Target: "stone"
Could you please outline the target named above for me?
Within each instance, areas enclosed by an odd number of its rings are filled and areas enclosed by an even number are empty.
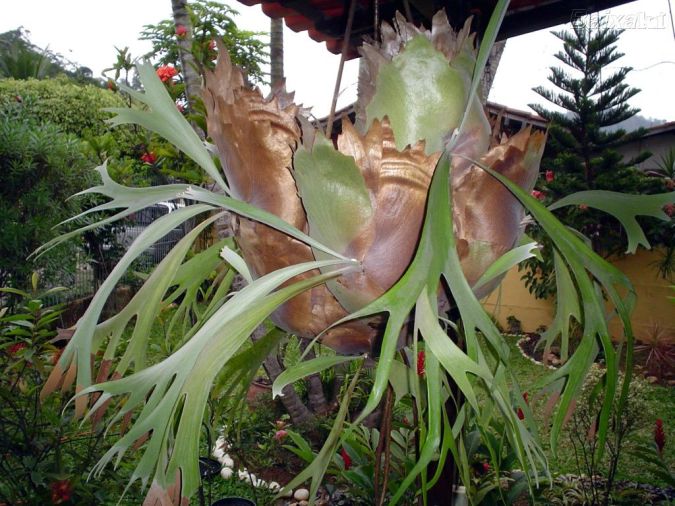
[[[304,488],[300,488],[295,491],[295,492],[293,496],[295,500],[301,501],[305,501],[309,499],[309,491]]]
[[[222,465],[229,468],[234,469],[234,463],[233,459],[226,454],[223,458],[221,462]]]
[[[223,467],[220,472],[221,477],[225,479],[230,479],[233,475],[234,473],[232,469],[228,467]]]

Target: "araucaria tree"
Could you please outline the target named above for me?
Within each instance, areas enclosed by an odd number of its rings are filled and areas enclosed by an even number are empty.
[[[538,114],[550,121],[549,138],[541,166],[542,176],[534,194],[542,201],[551,203],[575,192],[587,190],[605,190],[637,194],[652,194],[666,190],[662,181],[644,174],[635,166],[651,155],[646,151],[631,159],[625,159],[615,150],[616,146],[641,136],[644,132],[639,130],[628,133],[615,125],[635,115],[639,110],[630,106],[629,100],[641,90],[628,86],[625,80],[632,67],[616,67],[616,62],[624,55],[617,50],[616,44],[622,32],[608,27],[601,19],[599,23],[592,23],[584,17],[572,23],[572,29],[552,33],[563,42],[563,49],[554,56],[567,67],[552,67],[548,80],[558,89],[552,90],[541,85],[533,90],[560,109],[552,110],[540,104],[529,104]],[[581,206],[569,206],[558,210],[556,214],[562,222],[580,231],[590,239],[594,250],[605,256],[626,251],[627,241],[625,233],[617,220],[608,214]],[[532,292],[539,297],[550,296],[555,290],[552,249],[551,242],[544,237],[539,227],[534,225],[527,231],[543,244],[543,260],[529,259],[524,265],[528,267],[524,279]],[[672,236],[672,223],[658,223],[654,220],[645,220],[647,236],[651,242],[672,247],[673,242],[664,231],[669,228]]]
[[[113,124],[137,123],[169,139],[203,168],[225,195],[181,183],[145,189],[124,187],[109,179],[105,164],[97,169],[103,184],[89,190],[112,199],[99,208],[118,210],[112,221],[159,201],[185,197],[194,203],[160,218],[140,235],[97,293],[52,372],[43,393],[75,383],[77,416],[89,411],[98,420],[106,409],[114,413],[108,424],[133,422],[96,467],[97,472],[141,443],[143,453],[131,480],[152,481],[149,504],[184,504],[199,486],[198,455],[201,423],[214,381],[236,403],[267,354],[278,344],[284,332],[272,331],[247,346],[251,334],[269,319],[286,332],[318,340],[338,353],[305,361],[279,375],[272,390],[276,394],[297,379],[336,364],[354,362],[332,428],[319,454],[287,487],[311,480],[310,503],[342,444],[352,433],[349,410],[366,357],[376,364],[366,403],[353,422],[358,425],[386,399],[393,403],[405,398],[416,414],[419,449],[400,484],[376,490],[380,504],[400,504],[407,490],[423,496],[441,475],[430,475],[430,463],[454,458],[464,485],[472,486],[465,434],[471,425],[488,435],[497,419],[501,438],[485,437],[491,456],[509,446],[525,483],[533,488],[546,464],[533,418],[513,375],[508,346],[477,298],[493,289],[502,274],[531,253],[533,244],[517,247],[523,215],[528,211],[553,239],[567,293],[552,330],[566,343],[570,313],[583,307],[583,335],[575,354],[546,381],[559,401],[550,436],[554,448],[565,417],[593,360],[602,349],[606,365],[597,434],[601,444],[606,439],[612,402],[624,405],[628,391],[617,383],[621,355],[611,340],[605,318],[607,304],[612,304],[625,326],[624,355],[629,365],[633,339],[629,314],[635,296],[629,281],[563,225],[531,195],[546,137],[527,128],[509,138],[493,136],[477,93],[484,66],[509,2],[500,0],[478,51],[468,25],[454,33],[442,11],[434,16],[430,31],[413,25],[399,15],[393,26],[383,24],[381,42],[364,45],[359,123],[344,122],[336,144],[306,118],[283,87],[274,88],[268,99],[250,87],[221,44],[216,69],[206,72],[203,94],[208,132],[223,166],[222,173],[206,146],[191,129],[149,64],[137,67],[146,91],[132,93],[146,106],[141,110],[117,109]],[[104,302],[135,257],[182,221],[215,211],[172,249],[125,308],[107,321],[98,322]],[[175,301],[187,324],[182,345],[162,362],[147,364],[148,330],[163,306]],[[584,195],[584,204],[608,210],[629,226],[639,214],[666,216],[660,208],[674,198],[666,194],[624,203],[635,196],[615,194],[609,203],[593,193]],[[226,209],[236,214],[235,233],[239,256],[229,239],[187,259],[193,240]],[[225,273],[237,269],[248,284],[228,298]],[[213,285],[204,310],[195,311],[197,290],[206,279]],[[44,246],[45,250],[79,232],[75,230]],[[129,340],[123,341],[127,326],[134,328]]]

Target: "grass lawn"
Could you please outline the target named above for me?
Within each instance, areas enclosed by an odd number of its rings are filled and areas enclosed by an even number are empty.
[[[675,433],[670,426],[675,420],[675,389],[658,385],[649,385],[644,400],[645,423],[628,438],[628,445],[636,443],[651,444],[653,440],[654,423],[657,418],[663,419],[666,435],[666,445],[664,451],[664,457],[670,469],[675,469]],[[555,474],[579,473],[575,464],[575,454],[569,437],[570,425],[566,426],[558,442],[558,456],[554,458],[550,449],[549,426],[544,413],[546,398],[532,400],[531,407],[539,427],[543,446],[548,456],[551,470]],[[504,336],[512,350],[511,361],[520,385],[525,391],[527,385],[533,385],[552,370],[537,364],[522,355],[516,344],[518,338],[513,336]],[[645,464],[624,451],[620,459],[617,480],[627,480],[664,486],[665,484],[647,470]]]

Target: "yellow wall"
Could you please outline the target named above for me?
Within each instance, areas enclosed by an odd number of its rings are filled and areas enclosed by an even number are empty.
[[[640,250],[634,255],[629,255],[613,261],[614,265],[627,275],[633,284],[637,293],[637,303],[632,316],[633,329],[637,338],[649,338],[657,327],[671,342],[675,342],[675,304],[666,297],[675,296],[675,292],[668,286],[674,283],[660,277],[655,268],[651,264],[659,258],[659,252]],[[554,301],[535,299],[528,291],[520,277],[523,274],[514,267],[506,276],[500,287],[483,302],[485,306],[506,329],[506,318],[512,314],[522,322],[523,331],[535,331],[539,325],[550,325],[554,315]],[[619,323],[616,318],[610,323],[610,330],[617,339],[622,335]]]

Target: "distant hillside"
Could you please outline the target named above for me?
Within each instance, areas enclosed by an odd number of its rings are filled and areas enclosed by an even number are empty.
[[[627,132],[631,132],[640,128],[647,128],[665,123],[667,122],[667,120],[652,118],[647,118],[640,115],[636,115],[624,121],[609,127],[605,130],[612,131],[619,129],[623,129]]]

